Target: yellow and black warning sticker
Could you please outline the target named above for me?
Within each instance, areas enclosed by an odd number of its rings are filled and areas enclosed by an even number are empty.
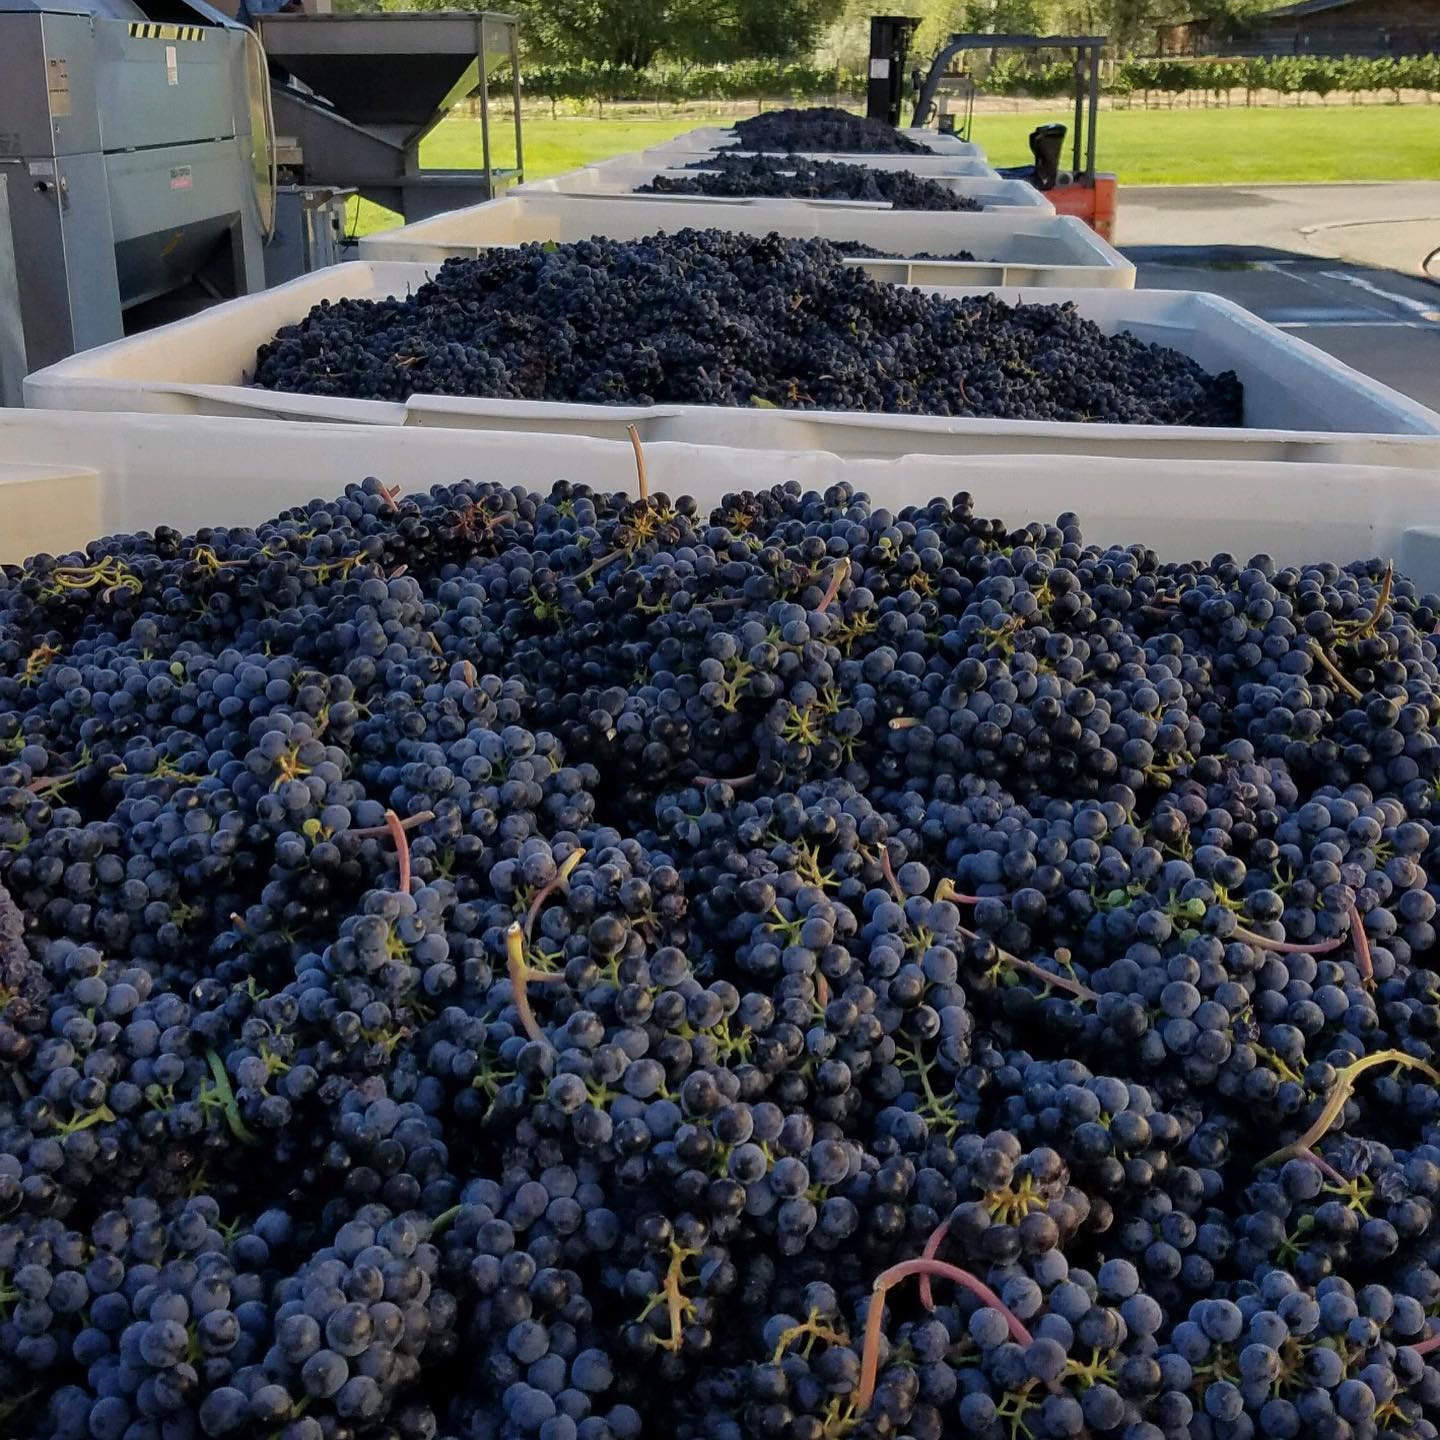
[[[128,33],[132,38],[155,39],[169,41],[199,42],[205,39],[207,27],[202,26],[147,22],[131,22],[128,27]]]

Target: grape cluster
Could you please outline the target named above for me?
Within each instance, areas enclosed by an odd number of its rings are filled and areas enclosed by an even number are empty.
[[[1008,305],[989,295],[950,300],[874,280],[841,259],[827,242],[685,230],[632,243],[599,239],[568,245],[533,244],[445,262],[433,279],[403,299],[325,301],[260,348],[253,383],[276,391],[397,401],[422,393],[606,404],[673,403],[1136,423],[1234,425],[1242,420],[1242,388],[1232,372],[1212,377],[1186,356],[1123,333],[1107,336],[1068,305]]]
[[[834,107],[823,106],[800,109],[786,108],[761,113],[737,121],[732,128],[737,138],[736,145],[724,148],[748,151],[926,154],[932,153],[927,147],[889,125]]]
[[[893,210],[981,212],[986,206],[932,179],[907,171],[878,169],[860,164],[811,158],[802,155],[734,154],[719,152],[686,165],[687,175],[659,174],[637,188],[639,193],[859,201],[888,204]]]
[[[1251,1440],[1432,1440],[1440,1426],[1440,980],[1432,966],[1440,857],[1440,603],[1376,560],[1280,567],[1266,556],[1168,564],[1146,548],[1086,545],[1074,515],[1017,528],[977,515],[966,495],[894,512],[846,488],[735,492],[713,510],[649,492],[641,456],[638,495],[464,481],[408,496],[371,479],[258,526],[120,535],[0,571],[0,1410],[6,1435],[73,1440],[900,1440]]]

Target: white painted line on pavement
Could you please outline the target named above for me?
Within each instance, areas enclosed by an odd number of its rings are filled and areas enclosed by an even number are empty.
[[[1333,272],[1323,272],[1326,278],[1340,281],[1379,297],[1430,322],[1440,321],[1440,311],[1436,311],[1430,304],[1401,293],[1388,290],[1361,277],[1341,271]]]
[[[1429,319],[1415,320],[1389,319],[1325,319],[1301,321],[1269,320],[1277,329],[1288,330],[1356,328],[1361,329],[1403,328],[1424,331],[1434,331],[1436,321],[1440,321],[1440,312],[1436,312]]]

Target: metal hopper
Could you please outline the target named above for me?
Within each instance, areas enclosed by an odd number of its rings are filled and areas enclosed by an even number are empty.
[[[271,67],[276,133],[298,141],[298,179],[302,184],[351,188],[412,220],[488,199],[523,174],[519,107],[518,20],[509,14],[462,12],[277,15],[259,17],[258,30]],[[477,96],[484,168],[476,170],[421,169],[420,142],[461,101]],[[492,164],[490,104],[493,84],[509,92],[513,103],[515,165]]]

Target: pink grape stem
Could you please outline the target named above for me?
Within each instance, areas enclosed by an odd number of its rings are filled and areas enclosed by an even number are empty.
[[[396,846],[398,859],[400,893],[408,895],[411,887],[411,858],[409,842],[403,823],[396,812],[387,809],[385,817],[386,826]]]
[[[367,838],[392,836],[394,832],[388,817],[395,812],[387,812],[387,823],[377,826],[351,829],[343,833],[356,838]],[[424,810],[397,822],[403,830],[407,831],[435,818],[435,813],[430,810]]]
[[[1277,953],[1292,954],[1324,954],[1339,948],[1343,942],[1343,936],[1315,943],[1303,943],[1272,939],[1258,934],[1238,924],[1233,931],[1235,937],[1254,946]]]
[[[947,901],[957,905],[978,905],[982,897],[959,892],[948,878],[942,878],[936,888],[934,899],[936,903]]]
[[[1356,906],[1352,903],[1349,908],[1349,916],[1356,957],[1357,968],[1363,983],[1367,988],[1374,983],[1374,975],[1373,962],[1368,937],[1365,932],[1363,920]]]
[[[886,884],[894,897],[897,904],[904,906],[906,897],[899,884],[887,851],[882,843],[880,851],[880,864]]]
[[[971,1293],[986,1307],[996,1310],[1005,1318],[1010,1335],[1016,1342],[1028,1346],[1033,1342],[1030,1332],[991,1289],[969,1272],[933,1258],[922,1257],[898,1263],[883,1272],[873,1283],[862,1350],[860,1379],[856,1397],[857,1410],[862,1414],[868,1410],[873,1400],[878,1371],[879,1347],[883,1331],[885,1296],[890,1289],[911,1275],[936,1277],[949,1280]]]
[[[1334,1183],[1342,1185],[1346,1184],[1346,1177],[1315,1151],[1308,1149],[1297,1149],[1295,1158],[1305,1160],[1312,1164]]]
[[[851,569],[851,563],[848,558],[841,560],[833,569],[826,588],[817,607],[818,613],[824,613],[837,596],[840,588]]]
[[[934,1259],[948,1234],[951,1222],[948,1218],[939,1224],[929,1237],[922,1252],[922,1258],[928,1260]],[[934,1305],[931,1274],[927,1272],[919,1277],[919,1292],[921,1301],[927,1310],[934,1310]]]

